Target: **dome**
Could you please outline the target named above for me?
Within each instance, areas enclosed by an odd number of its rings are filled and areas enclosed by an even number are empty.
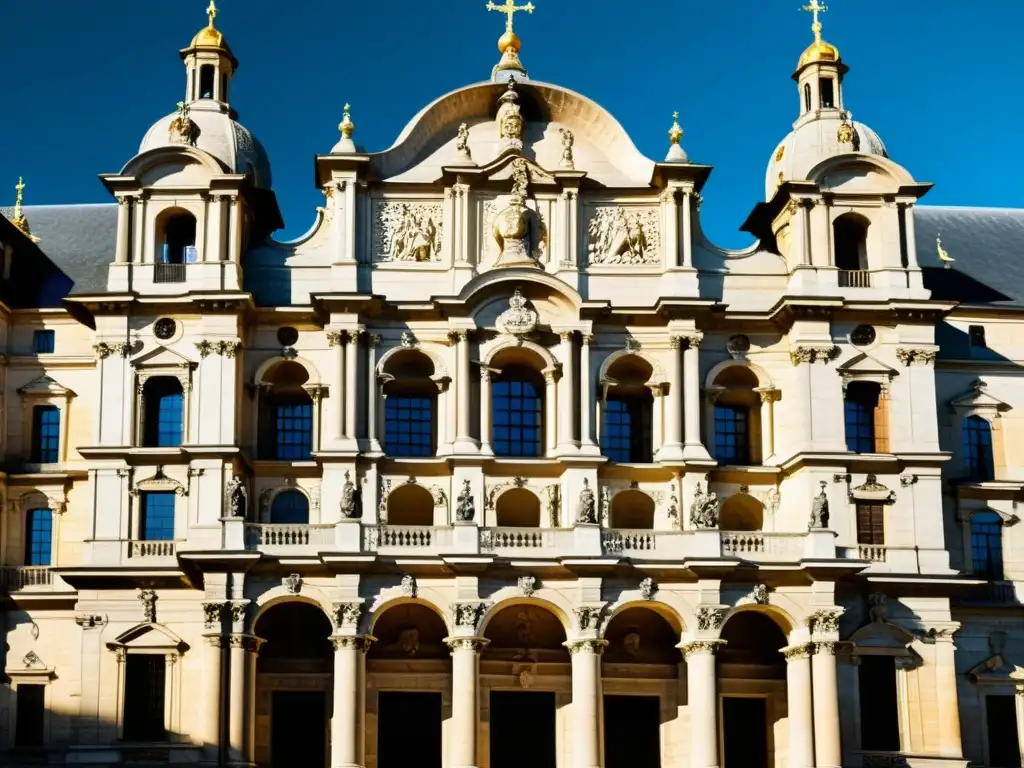
[[[228,115],[218,110],[207,110],[194,106],[188,116],[194,125],[194,143],[195,147],[215,157],[227,168],[227,172],[248,175],[255,186],[267,189],[271,188],[271,172],[269,159],[264,148],[251,132]],[[182,145],[171,136],[171,124],[179,117],[176,112],[159,119],[147,132],[139,148],[139,154],[158,148]]]
[[[190,44],[189,49],[198,48],[215,48],[226,52],[230,54],[231,50],[222,33],[212,26],[207,26],[202,29],[195,35]]]
[[[888,158],[888,153],[880,137],[870,127],[858,122],[849,123],[853,129],[853,141],[846,143],[840,141],[840,129],[844,124],[838,116],[832,117],[823,117],[805,122],[788,134],[774,151],[767,170],[765,193],[766,201],[771,199],[782,181],[807,180],[807,175],[814,167],[827,158],[852,153],[875,155]]]
[[[809,64],[819,62],[839,62],[841,57],[838,48],[823,40],[815,40],[803,53],[798,62],[797,71],[799,71]]]

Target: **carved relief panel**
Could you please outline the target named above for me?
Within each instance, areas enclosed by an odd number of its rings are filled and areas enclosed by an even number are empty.
[[[588,263],[592,266],[613,266],[658,265],[661,261],[661,237],[659,208],[655,206],[637,205],[600,205],[588,206],[585,233]]]
[[[441,201],[413,201],[374,199],[372,203],[372,226],[371,263],[427,263],[440,261],[444,234],[443,229],[443,209]]]

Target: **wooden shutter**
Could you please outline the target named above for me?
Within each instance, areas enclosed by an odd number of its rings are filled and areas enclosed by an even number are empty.
[[[857,525],[858,543],[862,545],[884,546],[884,506],[874,504],[857,504]]]

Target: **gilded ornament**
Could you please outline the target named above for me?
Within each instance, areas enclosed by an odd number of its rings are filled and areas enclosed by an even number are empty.
[[[670,140],[670,147],[664,162],[680,162],[684,163],[688,162],[688,158],[680,143],[684,133],[678,121],[679,115],[679,111],[673,112],[673,123],[668,132]]]
[[[575,169],[573,151],[575,139],[572,131],[562,128],[560,133],[562,144],[562,155],[560,163],[560,168],[571,170]]]
[[[518,102],[518,95],[515,89],[515,80],[511,79],[505,92],[499,100],[499,107],[496,118],[500,142],[500,153],[510,150],[520,152],[523,148],[524,121],[521,112],[521,108]]]
[[[193,146],[195,145],[196,126],[190,117],[190,106],[184,102],[178,102],[176,115],[169,125],[168,130],[171,143]]]
[[[518,53],[521,48],[521,41],[515,33],[513,27],[513,21],[515,13],[520,12],[533,13],[535,7],[530,1],[525,5],[517,6],[513,0],[504,0],[503,4],[497,4],[489,0],[486,7],[488,11],[496,11],[506,14],[506,26],[504,34],[499,38],[498,47],[503,56],[492,72],[492,77],[496,77],[498,72],[511,70],[521,72],[524,76],[527,72],[519,60]]]
[[[774,157],[774,162],[779,162],[783,159],[785,152],[785,145],[780,145],[777,150]]]

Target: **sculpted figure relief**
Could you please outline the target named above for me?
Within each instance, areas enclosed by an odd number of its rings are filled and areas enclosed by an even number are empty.
[[[702,486],[698,483],[690,512],[690,522],[692,527],[696,529],[704,529],[717,528],[719,524],[719,514],[721,502],[715,492],[704,492]]]
[[[442,205],[433,203],[409,203],[389,201],[378,201],[376,205],[376,217],[374,235],[373,260],[377,262],[407,261],[418,262],[438,261],[441,256],[442,234]]]
[[[639,209],[629,210],[622,206],[597,208],[591,217],[588,228],[588,243],[589,263],[616,265],[654,264],[660,260],[660,236],[656,209]]]

